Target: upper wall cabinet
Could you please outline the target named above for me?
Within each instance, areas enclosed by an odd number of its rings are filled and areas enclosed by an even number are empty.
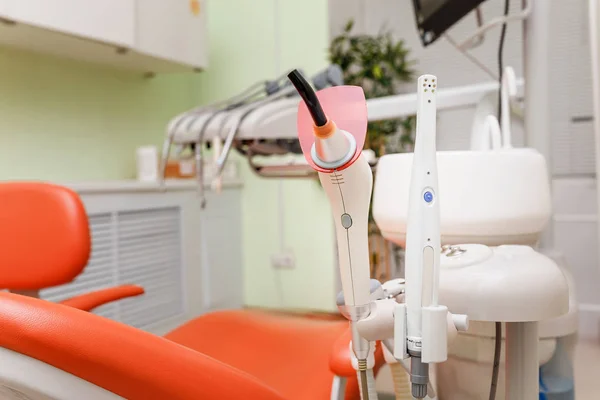
[[[203,9],[203,3],[198,0],[137,0],[137,49],[144,53],[177,60],[185,64],[201,67],[207,64],[207,51],[205,13]]]
[[[144,72],[177,72],[204,69],[207,63],[206,20],[205,0],[4,0],[0,0],[0,44],[87,61],[96,62]]]
[[[100,1],[88,0],[13,0],[8,3],[8,18],[20,23],[93,40],[131,48],[135,46],[135,22],[136,0],[104,0]],[[145,0],[140,0],[139,2],[144,4]]]

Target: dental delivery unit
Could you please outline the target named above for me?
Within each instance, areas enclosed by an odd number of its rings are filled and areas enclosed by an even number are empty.
[[[303,99],[298,112],[298,134],[306,160],[319,172],[319,178],[329,198],[334,217],[343,294],[342,312],[350,321],[352,329],[352,349],[356,358],[363,399],[375,398],[370,362],[376,341],[393,339],[393,354],[398,359],[411,359],[411,379],[413,396],[420,399],[427,395],[429,381],[428,364],[445,361],[447,357],[447,331],[448,309],[438,303],[440,243],[439,212],[435,139],[435,96],[436,78],[431,75],[420,76],[418,83],[418,100],[417,131],[410,191],[409,216],[407,232],[406,304],[399,304],[393,299],[383,299],[371,304],[367,224],[372,185],[372,173],[361,152],[366,133],[366,106],[362,89],[358,87],[341,86],[322,90],[317,95],[296,70],[288,75]],[[466,316],[454,316],[461,321],[460,328],[467,329]],[[384,332],[393,332],[393,337],[379,336]],[[391,325],[382,331],[381,326],[387,323]]]
[[[439,83],[434,75],[421,75],[417,85],[417,122],[414,154],[394,154],[382,157],[378,165],[373,214],[385,237],[406,247],[405,280],[395,280],[381,284],[369,280],[367,223],[372,185],[372,175],[361,151],[365,139],[367,118],[364,96],[360,88],[348,86],[326,88],[316,93],[296,70],[288,76],[302,97],[298,110],[298,135],[306,161],[316,170],[330,202],[335,225],[342,290],[337,303],[351,324],[354,365],[357,371],[363,400],[376,398],[372,369],[376,342],[382,343],[387,363],[399,363],[408,369],[406,361],[410,360],[411,395],[415,398],[436,397],[430,378],[430,366],[448,360],[448,346],[459,332],[469,330],[469,320],[506,325],[506,378],[504,391],[508,399],[535,399],[539,394],[538,322],[558,318],[569,310],[568,286],[562,271],[548,258],[521,244],[491,247],[481,244],[460,244],[465,240],[488,243],[494,246],[504,243],[535,243],[547,218],[549,199],[543,156],[531,149],[511,149],[500,151],[436,152],[436,99]],[[507,165],[529,171],[529,190],[539,195],[536,209],[527,201],[503,212],[521,215],[521,220],[510,218],[510,228],[500,221],[507,216],[487,209],[496,205],[492,198],[504,189],[504,198],[519,196],[528,190],[524,185],[508,190],[508,177],[512,169],[501,169]],[[487,237],[478,231],[481,224],[463,226],[462,232],[451,232],[457,224],[440,216],[442,210],[460,206],[467,212],[480,209],[488,214]],[[477,191],[468,199],[464,198],[467,182],[485,181],[493,174],[497,176],[496,187]],[[496,394],[500,353],[496,351],[490,393]],[[451,171],[455,181],[450,181],[446,173]],[[442,173],[438,173],[440,161]]]

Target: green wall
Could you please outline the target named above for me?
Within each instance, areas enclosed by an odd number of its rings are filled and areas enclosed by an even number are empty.
[[[267,180],[257,177],[240,161],[242,175],[244,180],[243,199],[243,233],[245,298],[247,305],[252,306],[304,309],[333,310],[336,291],[333,223],[325,195],[316,181],[280,180]],[[327,0],[292,1],[288,0],[256,0],[252,1],[214,0],[209,2],[209,17],[211,53],[209,70],[200,77],[201,97],[206,102],[233,94],[261,79],[271,79],[289,69],[299,67],[310,75],[327,65],[328,27]],[[275,270],[271,265],[271,256],[284,249],[293,251],[296,261],[296,268],[292,270]]]
[[[152,79],[145,78],[139,73],[125,72],[105,67],[0,47],[0,179],[44,179],[62,181],[135,178],[135,147],[145,144],[161,144],[166,121],[177,113],[196,104],[198,96],[194,75],[159,76]]]
[[[289,68],[300,67],[310,74],[325,66],[328,35],[327,0],[208,0],[210,57],[208,71],[198,74],[160,75],[151,79],[143,78],[139,73],[125,72],[105,67],[9,49],[0,49],[0,179],[39,179],[61,181],[80,181],[133,178],[135,174],[135,147],[147,144],[161,145],[166,124],[175,115],[196,105],[231,96],[258,80],[273,78]],[[238,158],[243,179],[243,242],[246,304],[254,306],[333,310],[335,283],[333,227],[326,199],[317,182],[264,180],[253,175]],[[296,257],[296,268],[291,271],[273,270],[270,257],[285,248],[292,250]]]

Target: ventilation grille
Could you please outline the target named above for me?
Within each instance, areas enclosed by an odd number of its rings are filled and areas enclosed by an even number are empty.
[[[94,313],[143,329],[148,329],[159,322],[179,316],[184,313],[183,301],[182,264],[181,211],[179,207],[167,207],[130,211],[119,211],[110,213],[92,214],[89,218],[92,236],[92,254],[90,260],[83,272],[72,283],[41,291],[42,298],[55,302],[91,291],[123,284],[138,284],[144,287],[146,293],[142,296],[115,302],[98,308]]]

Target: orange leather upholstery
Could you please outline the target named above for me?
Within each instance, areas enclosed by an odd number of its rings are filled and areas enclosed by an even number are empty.
[[[206,400],[239,399],[284,400],[280,394],[248,374],[205,355],[165,339],[101,317],[69,307],[9,293],[0,293],[0,346],[42,361],[97,385],[130,400]],[[222,347],[227,347],[230,343],[225,342]],[[272,366],[276,373],[278,366]],[[265,354],[270,352],[267,346]]]
[[[252,375],[276,390],[288,399],[313,400],[329,399],[334,375],[330,368],[330,358],[336,342],[342,337],[346,344],[338,346],[336,350],[342,353],[335,356],[341,363],[346,362],[345,368],[340,368],[348,379],[348,385],[345,399],[350,400],[360,399],[356,377],[356,373],[352,368],[350,360],[349,342],[350,338],[348,322],[344,319],[334,320],[327,320],[253,310],[234,310],[211,313],[192,320],[171,332],[164,337],[215,358]]]
[[[61,304],[65,305],[85,311],[90,311],[99,306],[121,299],[140,295],[144,293],[144,289],[142,287],[135,285],[122,285],[115,287],[99,290],[70,298],[61,302]]]
[[[356,373],[351,362],[351,354],[349,350],[349,346],[351,339],[351,331],[348,330],[336,340],[330,353],[329,364],[330,368],[334,374],[343,377],[353,377]]]
[[[345,400],[359,400],[356,376],[350,362],[348,323],[344,319],[328,320],[244,310],[217,312],[192,320],[167,335],[167,340],[85,312],[107,302],[144,293],[139,286],[122,286],[79,296],[65,301],[60,305],[0,292],[0,346],[40,360],[129,399],[265,399],[312,400],[329,399],[334,373],[349,378]],[[70,282],[86,265],[90,252],[90,236],[86,212],[77,194],[65,188],[45,183],[0,183],[0,287],[22,290],[34,290]],[[378,367],[382,360],[378,352]]]
[[[31,182],[27,183],[0,183],[0,239],[1,249],[0,272],[0,288],[8,288],[18,290],[37,290],[70,282],[83,270],[89,257],[91,244],[86,212],[77,194],[67,188],[45,183]]]

